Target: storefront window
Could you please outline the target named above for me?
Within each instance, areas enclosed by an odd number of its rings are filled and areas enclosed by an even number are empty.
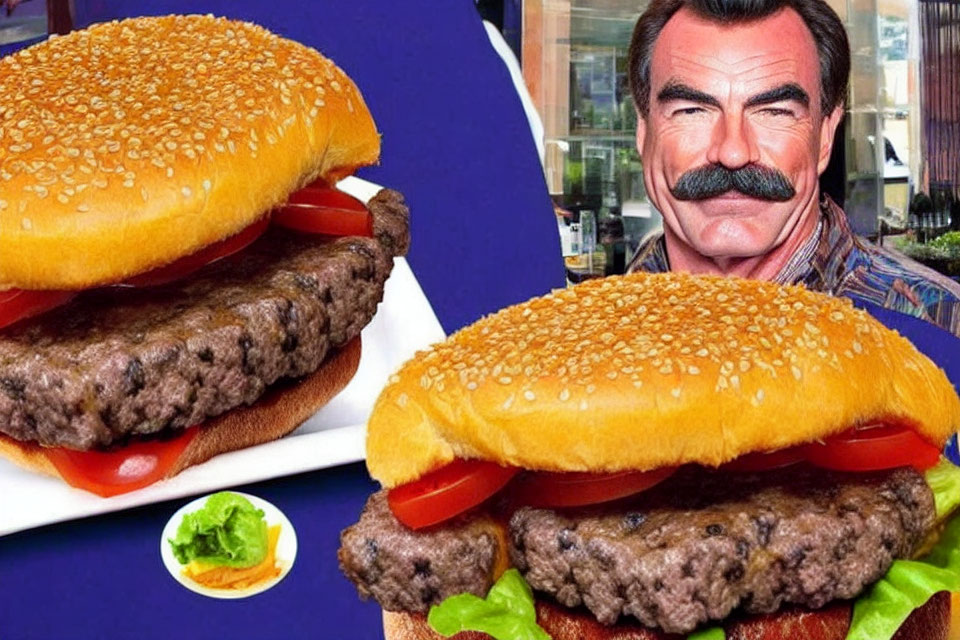
[[[634,24],[647,3],[623,0],[527,0],[524,4],[523,66],[525,78],[544,121],[546,140],[545,171],[550,192],[560,213],[561,235],[576,235],[565,242],[568,274],[573,279],[623,271],[625,261],[645,234],[660,227],[659,215],[647,204],[640,162],[635,147],[636,116],[627,78],[627,51]]]

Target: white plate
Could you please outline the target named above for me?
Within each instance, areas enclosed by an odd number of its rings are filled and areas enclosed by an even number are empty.
[[[364,458],[364,426],[377,396],[390,374],[417,351],[443,339],[444,332],[407,262],[397,257],[392,274],[385,285],[384,299],[372,321],[362,332],[362,354],[357,373],[344,390],[293,433],[283,439],[218,456],[205,463],[188,469],[175,477],[131,493],[105,498],[70,487],[60,480],[25,471],[5,460],[0,460],[0,535],[52,523],[198,494],[246,483],[354,462]],[[339,184],[342,189],[365,200],[379,188],[352,177]]]
[[[212,589],[195,582],[183,574],[184,565],[180,564],[174,556],[170,542],[176,535],[177,530],[185,515],[201,509],[210,495],[201,497],[180,508],[169,520],[163,530],[160,541],[160,554],[165,566],[175,580],[188,589],[204,596],[222,599],[235,599],[248,597],[264,591],[276,585],[285,577],[292,567],[296,557],[297,547],[297,539],[295,530],[285,515],[272,504],[256,496],[240,492],[231,492],[246,498],[257,508],[263,511],[268,528],[277,524],[281,527],[275,551],[276,563],[282,571],[276,578],[258,583],[246,589]]]

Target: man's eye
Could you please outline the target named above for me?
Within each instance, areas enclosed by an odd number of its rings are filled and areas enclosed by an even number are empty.
[[[672,115],[693,115],[704,112],[704,109],[700,107],[688,107],[684,108],[681,108],[674,111]]]
[[[771,107],[761,110],[764,114],[773,116],[782,117],[793,117],[794,115],[793,111],[788,109],[780,108],[776,108]]]

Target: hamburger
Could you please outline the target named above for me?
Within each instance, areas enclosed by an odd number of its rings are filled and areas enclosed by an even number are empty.
[[[336,182],[379,159],[380,137],[359,90],[345,73],[318,52],[252,24],[207,16],[170,16],[132,19],[98,25],[47,41],[0,60],[0,246],[0,452],[17,463],[105,496],[136,489],[227,451],[271,440],[290,432],[347,384],[360,361],[359,333],[375,313],[395,257],[407,252],[409,212],[399,192],[383,189],[366,206],[335,189]]]
[[[774,283],[674,274],[636,274],[591,281],[502,310],[473,324],[408,362],[394,375],[378,399],[368,424],[367,467],[384,488],[370,498],[357,523],[342,532],[339,563],[360,594],[381,604],[387,640],[441,638],[662,640],[675,638],[792,639],[944,640],[949,626],[950,592],[960,590],[960,470],[941,457],[942,446],[960,424],[960,400],[944,373],[905,339],[842,299]]]

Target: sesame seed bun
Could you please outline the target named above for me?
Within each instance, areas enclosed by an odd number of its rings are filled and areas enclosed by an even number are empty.
[[[282,383],[272,388],[253,405],[236,408],[201,424],[198,431],[165,476],[172,477],[187,468],[204,462],[219,454],[252,446],[280,438],[293,431],[319,409],[325,405],[349,383],[358,368],[361,355],[361,341],[358,337],[330,355],[316,372],[297,382]],[[42,446],[0,435],[0,455],[23,468],[62,479],[60,472],[46,456]]]
[[[908,425],[937,447],[960,427],[960,401],[945,374],[905,339],[847,301],[793,286],[728,278],[641,273],[590,281],[502,310],[464,329],[405,364],[380,395],[368,424],[367,462],[371,475],[387,488],[408,482],[457,458],[478,458],[533,470],[609,472],[630,469],[645,470],[688,463],[716,466],[750,452],[774,450],[826,437],[857,425],[884,418]]]
[[[251,24],[206,16],[170,16],[133,19],[101,24],[38,44],[0,61],[0,198],[0,289],[78,289],[117,281],[171,262],[241,230],[284,201],[297,188],[318,177],[331,182],[378,160],[380,138],[360,93],[346,74],[316,51]]]

